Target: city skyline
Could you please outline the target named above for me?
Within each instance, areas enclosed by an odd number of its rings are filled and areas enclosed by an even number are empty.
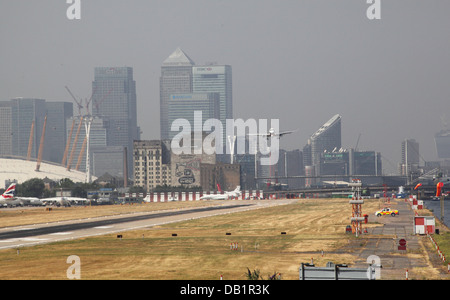
[[[233,105],[234,119],[280,118],[280,130],[299,128],[298,132],[284,139],[279,147],[287,149],[301,149],[311,134],[333,115],[342,115],[342,148],[352,148],[359,141],[359,149],[380,151],[383,156],[383,167],[395,173],[401,158],[401,141],[414,138],[420,145],[421,156],[428,161],[438,160],[433,136],[442,129],[441,115],[449,110],[448,28],[449,22],[445,14],[450,8],[450,3],[437,3],[429,4],[414,0],[390,2],[383,1],[381,19],[374,21],[366,19],[366,3],[323,1],[276,2],[272,1],[221,2],[209,1],[184,1],[150,3],[92,2],[82,1],[82,15],[79,21],[69,21],[66,16],[67,4],[47,1],[27,4],[27,9],[18,1],[6,1],[0,14],[0,36],[3,42],[0,77],[0,100],[5,101],[18,97],[40,98],[49,101],[72,101],[63,86],[68,85],[77,96],[88,97],[91,93],[92,69],[97,66],[129,66],[134,68],[134,80],[138,82],[137,89],[138,122],[143,132],[142,139],[154,139],[159,137],[159,119],[158,114],[160,65],[170,52],[180,46],[198,63],[216,62],[233,66]],[[19,25],[15,20],[18,16],[23,20]]]

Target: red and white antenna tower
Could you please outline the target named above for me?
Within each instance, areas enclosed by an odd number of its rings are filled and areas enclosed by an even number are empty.
[[[352,199],[348,202],[353,205],[352,206],[352,215],[351,219],[352,227],[352,233],[356,234],[356,236],[360,235],[362,232],[362,223],[365,219],[362,215],[362,205],[364,202],[361,197],[361,190],[362,184],[361,180],[357,179],[353,179],[351,183],[348,185],[352,187],[353,194]]]

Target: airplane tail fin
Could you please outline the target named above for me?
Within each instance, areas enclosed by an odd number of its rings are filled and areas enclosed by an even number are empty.
[[[221,194],[222,191],[220,185],[221,184],[217,184],[218,190]]]
[[[238,185],[235,190],[235,192],[239,192],[240,190],[240,186]]]
[[[15,196],[14,195],[16,184],[14,183],[10,185],[1,196],[2,199],[11,199]]]

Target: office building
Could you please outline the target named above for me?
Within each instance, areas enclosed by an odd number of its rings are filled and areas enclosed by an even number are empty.
[[[435,142],[437,153],[438,158],[441,159],[450,159],[450,130],[443,130],[441,131],[435,135]]]
[[[40,139],[42,133],[46,112],[45,101],[44,99],[24,98],[16,98],[11,100],[12,124],[12,150],[14,155],[24,157],[28,157],[28,148],[31,134],[32,138],[32,142],[30,146],[30,158],[37,158],[38,154]]]
[[[170,132],[172,120],[169,116],[169,107],[174,95],[201,94],[218,94],[219,100],[219,114],[213,118],[221,121],[223,129],[222,144],[226,146],[226,119],[233,119],[232,88],[232,68],[228,65],[216,65],[196,66],[193,60],[188,57],[179,47],[164,61],[161,68],[160,87],[160,121],[161,139],[165,140],[173,137],[174,133]],[[185,113],[189,110],[191,115],[197,108],[195,103],[189,108],[186,103]]]
[[[0,148],[0,155],[7,156],[11,156],[28,157],[28,152],[30,160],[38,157],[40,144],[46,116],[47,118],[45,134],[45,138],[42,147],[42,160],[61,164],[64,153],[66,142],[66,120],[73,116],[73,104],[69,102],[48,102],[44,99],[26,98],[16,98],[9,101],[0,101],[0,134],[2,141]]]
[[[160,138],[163,140],[169,139],[169,136],[171,125],[168,118],[168,106],[171,95],[186,93],[192,93],[192,67],[196,64],[178,47],[163,63],[161,68],[160,85]]]
[[[106,128],[107,142],[107,146],[118,146],[129,149],[133,149],[133,140],[140,140],[140,129],[137,124],[136,91],[136,83],[133,78],[133,69],[130,67],[97,67],[95,70],[95,78],[92,84],[93,95],[92,98],[92,113],[93,115],[107,120],[108,124]],[[131,151],[128,151],[128,162],[131,166],[132,160]]]
[[[62,161],[65,149],[67,137],[66,133],[67,129],[66,121],[73,116],[73,103],[67,102],[45,102],[47,117],[45,140],[45,150],[43,154],[43,159],[50,162],[61,163]]]
[[[354,149],[349,149],[349,169],[350,175],[367,175],[382,176],[382,166],[381,155],[379,152],[369,151],[354,151]]]
[[[124,148],[119,146],[91,146],[91,154],[92,174],[97,177],[101,177],[107,174],[114,177],[116,180],[120,180],[120,185],[123,181],[122,180],[125,168],[124,163]]]
[[[158,186],[167,186],[188,188],[200,188],[205,191],[217,191],[217,183],[225,190],[234,190],[241,182],[241,166],[238,164],[230,164],[218,162],[215,154],[205,154],[207,153],[195,154],[192,149],[191,154],[175,154],[170,148],[170,141],[152,140],[142,140],[134,142],[133,155],[133,162],[134,184],[144,188],[149,192]]]
[[[401,163],[399,167],[400,175],[404,176],[408,176],[412,173],[416,172],[418,170],[420,157],[419,150],[419,143],[414,139],[405,139],[401,145]]]
[[[47,102],[43,99],[25,98],[16,98],[9,101],[4,101],[0,102],[0,121],[2,141],[0,148],[0,155],[10,155],[15,156],[28,157],[28,150],[30,159],[37,159],[45,118],[47,116],[45,136],[43,147],[42,160],[57,163],[61,163],[64,152],[66,141],[66,119],[72,117],[73,113],[73,104],[69,102]]]
[[[303,153],[299,149],[288,151],[281,149],[279,155],[279,159],[277,165],[278,177],[286,177],[299,176],[304,174]],[[290,189],[300,188],[304,186],[304,178],[288,178],[286,179],[280,179],[279,182],[286,183]]]
[[[12,139],[13,135],[12,128],[12,109],[10,103],[0,102],[0,156],[7,156],[12,155]]]
[[[226,125],[226,119],[233,119],[232,83],[232,68],[228,65],[211,65],[207,66],[197,66],[193,67],[193,93],[219,93],[220,114],[218,119],[220,120],[224,129],[223,134],[223,145],[226,145],[226,135],[225,131]]]
[[[321,159],[324,152],[331,152],[339,150],[341,147],[341,115],[336,114],[316,131],[308,140],[308,142],[304,149],[304,157],[305,167],[309,164],[314,167],[316,175],[321,175],[320,171],[324,170],[320,168]],[[309,173],[311,170],[309,168]]]
[[[134,185],[142,187],[148,192],[158,186],[168,185],[172,185],[172,175],[170,161],[170,149],[167,143],[160,140],[140,140],[138,141],[134,141],[133,152],[133,163],[132,168],[134,175]]]
[[[168,107],[168,118],[169,124],[173,124],[174,121],[178,119],[183,119],[189,122],[192,131],[201,132],[203,131],[203,125],[207,119],[219,119],[219,93],[190,93],[188,94],[173,94],[169,96]],[[169,133],[168,138],[171,139],[180,132],[176,131],[171,131],[169,127]],[[195,120],[195,116],[199,117],[199,119]]]

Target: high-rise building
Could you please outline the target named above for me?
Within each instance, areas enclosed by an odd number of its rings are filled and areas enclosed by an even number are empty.
[[[131,149],[133,149],[133,140],[140,140],[140,129],[137,124],[137,110],[136,103],[137,99],[136,92],[136,83],[133,78],[133,69],[130,67],[97,67],[95,70],[95,78],[92,84],[93,93],[92,100],[92,114],[97,117],[103,118],[109,125],[106,129],[107,135],[107,146],[114,146],[127,147],[128,151],[128,164],[131,165],[132,161]]]
[[[196,64],[178,47],[163,63],[161,68],[160,85],[160,138],[164,140],[169,139],[171,124],[169,124],[168,113],[168,104],[170,100],[170,96],[174,94],[192,93],[192,67]]]
[[[45,150],[43,154],[43,159],[52,162],[61,163],[65,149],[67,136],[66,133],[66,120],[73,116],[73,103],[67,102],[45,102],[47,117],[46,131],[45,138]]]
[[[31,132],[32,139],[30,157],[33,158],[37,158],[38,154],[40,139],[42,133],[46,112],[45,101],[44,99],[22,98],[16,98],[11,100],[12,116],[12,146],[13,154],[17,156],[28,157],[28,149],[30,138],[30,134]],[[34,120],[34,125],[32,125]]]
[[[303,157],[303,153],[299,149],[288,151],[280,149],[279,159],[277,164],[278,168],[278,177],[285,177],[302,175],[304,174]],[[287,178],[289,179],[279,180],[284,183],[288,184],[289,188],[293,189],[305,186],[304,185],[304,179],[294,178]]]
[[[170,161],[170,150],[166,144],[159,140],[151,140],[143,141],[134,141],[133,156],[134,185],[145,188],[148,192],[149,191],[158,186],[168,185],[172,185],[172,179]]]
[[[437,153],[439,159],[449,159],[450,157],[450,130],[443,130],[441,131],[435,135],[435,142]]]
[[[65,148],[66,142],[66,119],[72,117],[73,113],[73,104],[69,102],[47,102],[43,99],[25,98],[16,98],[9,101],[4,101],[0,102],[0,126],[3,128],[0,134],[4,139],[0,148],[1,155],[10,155],[28,157],[28,149],[30,152],[30,158],[37,158],[40,145],[41,137],[43,131],[45,118],[47,116],[45,136],[43,147],[42,160],[52,162],[61,163]]]
[[[214,117],[221,121],[223,129],[223,138],[222,142],[225,147],[226,143],[226,119],[233,119],[232,92],[232,68],[228,65],[216,65],[196,66],[193,60],[188,57],[179,47],[164,61],[161,68],[160,87],[160,120],[161,140],[169,139],[175,134],[170,132],[172,119],[169,118],[169,107],[174,95],[187,94],[218,94],[219,100],[219,115]],[[188,109],[192,112],[199,109],[197,104],[193,105]],[[186,113],[188,108],[184,108]],[[184,104],[189,105],[188,101]]]
[[[414,139],[407,139],[402,142],[402,150],[401,163],[399,167],[400,175],[404,175],[409,176],[413,172],[414,172],[418,169],[420,156],[419,151],[419,143]]]
[[[12,155],[12,139],[13,135],[12,128],[12,109],[10,104],[5,102],[0,102],[0,156]]]
[[[350,149],[349,154],[349,169],[350,175],[371,175],[380,176],[382,173],[382,166],[381,155],[379,152],[371,151],[354,151],[354,149]]]
[[[309,138],[307,147],[309,151],[308,151],[303,154],[312,156],[304,158],[305,163],[310,161],[316,172],[316,175],[320,175],[320,167],[319,167],[324,151],[330,152],[338,150],[341,148],[341,115],[336,114],[316,131],[313,135]]]
[[[233,119],[232,85],[232,68],[228,65],[212,65],[208,66],[197,66],[193,67],[193,93],[219,93],[220,113],[219,120],[221,121],[223,128],[223,145],[226,145],[226,119]]]
[[[170,95],[168,103],[168,118],[169,124],[173,124],[174,121],[178,119],[184,119],[188,121],[191,127],[191,131],[202,132],[204,122],[209,119],[219,119],[219,93],[191,93],[189,94],[174,94]],[[179,132],[169,131],[168,139],[171,139]],[[195,120],[196,115],[200,117],[200,120]]]

